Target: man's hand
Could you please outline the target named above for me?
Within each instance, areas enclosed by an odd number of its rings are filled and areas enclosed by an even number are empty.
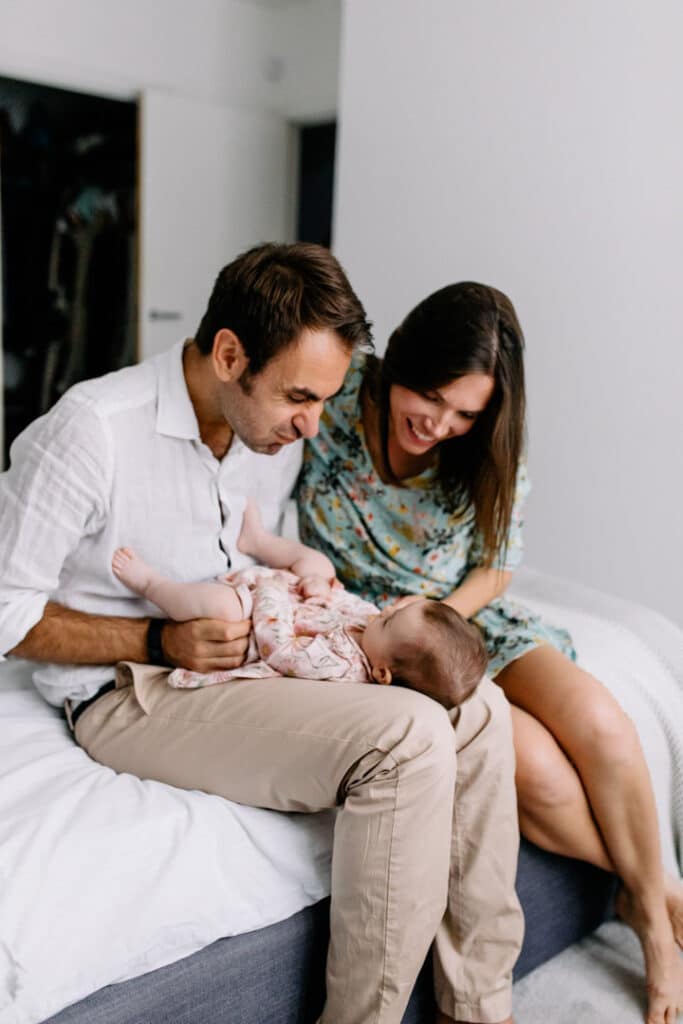
[[[233,622],[211,619],[196,619],[185,622],[167,622],[163,627],[161,640],[164,654],[168,664],[201,673],[207,673],[218,670],[238,668],[243,663],[247,650],[251,623],[249,619]]]

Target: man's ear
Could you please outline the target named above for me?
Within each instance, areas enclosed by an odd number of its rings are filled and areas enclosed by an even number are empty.
[[[213,367],[217,378],[222,382],[230,382],[238,380],[248,365],[249,361],[238,337],[231,329],[223,328],[215,334],[211,356]]]
[[[372,666],[372,678],[378,683],[387,685],[392,682],[392,673],[388,666],[383,665]]]

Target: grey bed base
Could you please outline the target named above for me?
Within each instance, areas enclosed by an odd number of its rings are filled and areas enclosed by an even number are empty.
[[[324,998],[324,971],[328,932],[328,903],[327,899],[267,928],[218,941],[189,957],[135,979],[104,988],[50,1018],[45,1024],[315,1024]],[[612,913],[615,878],[589,865],[548,854],[523,840],[516,883],[526,920],[526,939],[514,973],[518,979],[589,932]],[[434,1011],[429,957],[417,982],[402,1024],[432,1024]]]

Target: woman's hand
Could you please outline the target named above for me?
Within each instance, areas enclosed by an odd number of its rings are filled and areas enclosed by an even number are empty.
[[[460,585],[447,597],[443,599],[444,603],[448,604],[461,614],[464,618],[468,619],[504,593],[512,578],[512,572],[486,568],[476,568],[469,573]]]
[[[397,610],[413,603],[424,600],[424,598],[418,595],[405,595],[396,599],[388,604],[387,607],[393,610]]]

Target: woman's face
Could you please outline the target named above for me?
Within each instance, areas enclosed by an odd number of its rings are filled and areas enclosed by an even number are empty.
[[[407,454],[416,455],[424,454],[442,441],[468,433],[491,399],[495,387],[493,378],[482,373],[474,373],[458,378],[446,386],[424,393],[416,392],[397,384],[391,386],[389,399],[390,413],[389,435],[399,448]]]

